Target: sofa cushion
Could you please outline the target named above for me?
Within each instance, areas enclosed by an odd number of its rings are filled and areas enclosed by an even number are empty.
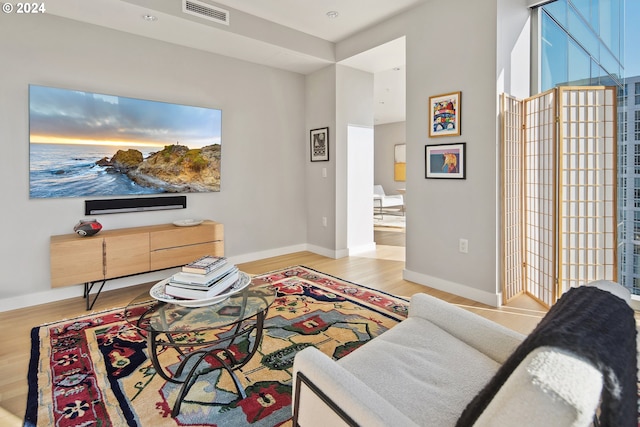
[[[454,337],[427,320],[417,317],[410,317],[357,350],[339,360],[338,363],[382,396],[417,424],[442,426],[453,425],[469,402],[483,387],[499,368],[499,364],[482,353]]]

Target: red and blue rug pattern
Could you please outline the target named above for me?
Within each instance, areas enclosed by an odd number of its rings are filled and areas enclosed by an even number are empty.
[[[122,308],[36,327],[32,331],[32,351],[29,376],[29,395],[24,426],[223,426],[227,427],[240,426],[269,427],[290,425],[292,396],[291,387],[293,361],[296,353],[307,346],[315,346],[335,359],[339,359],[390,328],[406,317],[408,310],[408,300],[356,284],[301,266],[296,266],[252,278],[253,286],[268,285],[277,288],[277,298],[269,310],[260,347],[248,364],[236,372],[247,394],[245,399],[238,396],[231,378],[213,357],[205,361],[208,365],[205,374],[198,376],[182,404],[179,415],[173,419],[170,414],[181,385],[163,380],[156,372],[147,356],[146,339],[125,320]],[[159,355],[160,363],[174,374],[183,356],[171,348],[164,348]],[[194,333],[174,338],[196,345],[212,337]],[[255,336],[251,335],[229,350],[236,355],[244,353]],[[135,317],[146,311],[147,304],[132,308]],[[227,332],[222,330],[216,332],[220,338]]]

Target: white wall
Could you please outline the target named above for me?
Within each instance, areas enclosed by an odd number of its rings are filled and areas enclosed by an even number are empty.
[[[353,248],[349,246],[348,237],[350,233],[349,224],[350,217],[360,218],[363,212],[367,211],[369,205],[362,206],[353,213],[349,209],[349,163],[354,160],[349,158],[348,147],[348,130],[350,126],[356,126],[368,128],[373,128],[373,110],[374,78],[373,74],[342,65],[336,65],[336,183],[336,246],[338,256],[347,256]],[[374,238],[371,234],[371,244]],[[357,245],[362,248],[362,242]],[[366,216],[371,219],[371,214]]]
[[[363,88],[368,78],[347,67],[332,65],[307,77],[45,15],[28,17],[2,15],[0,24],[0,52],[3,68],[0,84],[0,134],[5,162],[0,174],[5,184],[1,227],[3,242],[0,246],[0,309],[58,298],[62,292],[49,290],[48,236],[67,232],[83,214],[82,199],[28,200],[28,120],[27,87],[31,83],[220,108],[223,112],[223,144],[222,189],[221,193],[189,195],[189,210],[99,216],[106,229],[168,222],[180,218],[207,217],[225,223],[227,255],[242,260],[307,248],[334,256],[347,249],[346,192],[346,134],[348,125],[374,126],[371,102],[352,95],[351,82]],[[337,61],[406,35],[407,110],[406,131],[407,153],[407,257],[405,278],[491,304],[499,300],[500,285],[499,236],[499,147],[498,98],[502,89],[519,91],[527,74],[528,22],[527,0],[457,0],[454,19],[441,19],[451,13],[449,0],[433,0],[336,44]],[[467,142],[468,180],[424,180],[424,145],[438,142]],[[428,96],[462,90],[462,136],[428,139]],[[309,163],[309,129],[330,127],[330,162]],[[469,239],[469,254],[462,254],[457,251],[460,236]],[[328,216],[328,228],[320,224],[323,215]],[[327,168],[327,178],[322,178],[322,168]]]
[[[305,137],[302,141],[306,148],[306,155],[303,162],[308,165],[305,170],[306,200],[306,217],[308,226],[307,239],[310,246],[317,252],[335,258],[335,244],[336,229],[335,214],[336,204],[335,199],[336,177],[336,117],[335,113],[336,99],[336,66],[332,65],[307,76],[305,88],[306,122]],[[311,129],[329,127],[329,161],[315,162],[310,162],[310,154],[309,133]],[[327,217],[327,227],[323,226],[322,218]]]
[[[510,89],[528,76],[528,37],[523,29],[528,26],[528,11],[525,0],[458,0],[455,6],[455,19],[442,19],[450,12],[451,3],[441,0],[427,2],[422,6],[387,20],[382,24],[340,42],[337,47],[337,60],[341,60],[406,34],[407,112],[406,125],[407,159],[406,203],[407,207],[406,267],[404,278],[493,305],[499,305],[501,282],[500,261],[499,116],[499,95],[503,89]],[[424,176],[424,145],[467,142],[467,180],[427,180]],[[461,90],[462,135],[458,137],[428,138],[428,100],[431,96]],[[469,239],[469,253],[463,254],[458,251],[459,238]]]
[[[306,172],[308,237],[309,246],[311,250],[329,257],[338,258],[349,255],[350,249],[348,238],[349,232],[349,195],[348,191],[349,173],[348,132],[349,126],[373,127],[373,74],[341,65],[333,65],[306,76],[306,87],[307,132],[313,128],[329,127],[330,162],[309,162]],[[356,251],[360,250],[367,245],[358,239]],[[327,225],[323,226],[322,219],[327,216]],[[353,212],[353,216],[359,216],[358,212]],[[371,249],[373,244],[373,236],[371,235]]]
[[[395,145],[406,143],[406,122],[397,122],[374,126],[375,127],[374,178],[375,184],[382,184],[387,194],[400,194],[397,190],[406,186],[406,182],[402,181],[396,181],[394,178],[394,155]]]
[[[371,190],[373,183],[374,153],[374,128],[349,125],[347,132],[347,154],[348,158],[347,197],[347,246],[349,250],[349,255],[375,250],[373,227],[373,200],[371,196]]]
[[[270,68],[47,15],[23,17],[13,14],[0,17],[0,55],[2,63],[2,77],[0,81],[0,138],[4,160],[0,173],[3,186],[0,256],[0,311],[81,294],[79,286],[51,291],[49,283],[49,239],[51,235],[69,233],[78,219],[84,217],[84,199],[29,199],[28,84],[38,84],[223,109],[222,189],[219,193],[189,194],[187,210],[105,215],[96,216],[106,229],[164,223],[183,218],[209,218],[225,224],[226,254],[240,261],[306,249],[307,236],[305,177],[308,133],[305,124],[305,77],[298,74]],[[147,275],[108,283],[107,288],[128,282],[141,283]]]
[[[420,15],[416,13],[407,38],[407,89],[407,138],[411,143],[407,146],[407,224],[406,277],[457,294],[464,293],[477,300],[493,303],[497,301],[496,249],[498,244],[496,175],[498,171],[496,160],[498,136],[496,132],[496,32],[497,22],[495,1],[458,1],[455,27],[465,31],[454,31],[451,21],[439,18],[442,2],[430,3],[423,10],[428,21],[419,26]],[[426,180],[424,172],[424,145],[429,144],[467,142],[467,180]],[[428,97],[434,95],[461,90],[461,137],[428,138]],[[469,253],[459,253],[458,248],[459,238],[469,239]],[[446,48],[445,60],[433,61],[433,55],[437,55],[440,48]],[[441,45],[433,42],[446,34],[447,42]],[[432,46],[432,55],[425,55],[425,46]]]
[[[522,1],[504,0],[498,0],[498,39],[496,48],[498,53],[496,73],[497,87],[498,94],[506,93],[519,98],[525,98],[531,95],[530,91],[531,59],[529,49],[531,38],[531,10],[523,6]]]

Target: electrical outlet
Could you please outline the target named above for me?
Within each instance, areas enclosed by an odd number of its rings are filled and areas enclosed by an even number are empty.
[[[322,225],[323,227],[327,227],[327,217],[323,216],[322,219]]]
[[[468,253],[468,245],[469,243],[467,239],[461,239],[463,238],[459,239],[459,252],[464,253]]]

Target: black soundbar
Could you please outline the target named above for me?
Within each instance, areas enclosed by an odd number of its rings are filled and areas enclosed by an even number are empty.
[[[114,213],[137,212],[174,209],[183,209],[187,207],[186,196],[171,196],[167,197],[155,197],[133,198],[114,199],[92,200],[85,200],[85,215],[107,214]]]

